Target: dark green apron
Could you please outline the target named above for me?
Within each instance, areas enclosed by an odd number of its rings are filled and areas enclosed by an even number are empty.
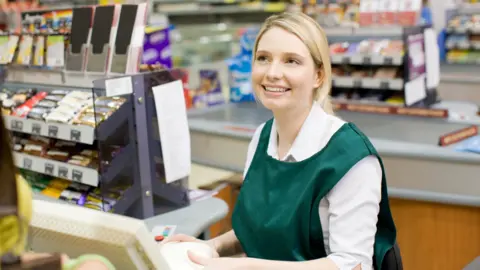
[[[370,155],[375,155],[379,160],[383,170],[383,165],[379,156],[370,141],[351,123],[343,125],[332,137],[327,145],[322,150],[305,160],[298,162],[283,162],[270,157],[267,153],[271,128],[274,119],[267,121],[262,130],[257,148],[241,189],[232,218],[233,228],[247,256],[255,258],[286,261],[303,261],[327,257],[324,245],[322,229],[319,214],[319,202],[357,162]],[[374,250],[374,266],[381,266],[385,254],[394,245],[396,238],[396,229],[391,215],[388,198],[385,175],[382,180],[382,198],[380,204]]]

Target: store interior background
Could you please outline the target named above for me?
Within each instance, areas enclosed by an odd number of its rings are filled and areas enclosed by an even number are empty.
[[[413,1],[419,8],[410,11],[403,25],[358,25],[361,11],[353,6],[347,10],[352,20],[337,22],[341,4],[352,5],[368,1],[331,1],[329,14],[322,1],[303,3],[296,1],[200,0],[149,0],[143,51],[143,64],[149,68],[181,69],[190,130],[192,166],[187,188],[205,191],[195,194],[200,197],[215,196],[224,199],[232,210],[241,185],[244,162],[249,141],[256,127],[271,116],[255,102],[249,84],[251,48],[256,31],[267,16],[289,9],[303,10],[322,21],[331,45],[333,67],[337,70],[333,91],[339,116],[358,125],[371,138],[385,162],[391,196],[390,202],[398,230],[398,240],[402,253],[405,269],[462,269],[480,256],[480,155],[478,128],[480,121],[480,38],[471,30],[458,34],[454,28],[478,27],[480,34],[480,2],[447,0]],[[21,28],[22,19],[19,12],[30,12],[37,9],[61,9],[85,5],[108,5],[113,3],[107,0],[43,0],[38,3],[9,1],[1,4],[4,28]],[[407,90],[407,77],[413,73],[404,62],[410,58],[403,56],[413,52],[404,45],[409,35],[427,37],[425,22],[434,29],[434,39],[417,55],[425,65],[423,73],[422,91]],[[365,40],[403,40],[402,46],[391,45],[389,52],[371,53],[359,59],[347,55],[345,42],[358,43]],[[4,79],[3,88],[16,88],[63,89],[61,84],[41,82],[42,78],[20,79],[12,75],[13,79]],[[211,227],[208,234],[212,237],[231,229],[231,211],[224,219]],[[444,143],[449,134],[466,129],[474,133],[454,143]],[[399,108],[415,107],[422,110],[399,113]],[[466,14],[470,19],[455,19],[457,14]],[[139,2],[114,0],[121,4]]]

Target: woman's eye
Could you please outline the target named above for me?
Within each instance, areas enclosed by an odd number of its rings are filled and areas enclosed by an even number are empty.
[[[259,56],[255,59],[260,62],[264,62],[268,60],[267,59],[265,56]]]
[[[287,62],[289,64],[300,64],[298,63],[300,62],[295,59],[288,59]]]

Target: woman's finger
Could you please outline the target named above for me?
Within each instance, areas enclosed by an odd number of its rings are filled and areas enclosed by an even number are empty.
[[[207,265],[207,264],[210,259],[210,258],[199,255],[196,253],[189,250],[187,252],[189,259],[194,263],[203,266]]]
[[[188,235],[181,234],[177,234],[172,236],[171,236],[165,239],[164,242],[194,242],[198,241],[196,238]]]

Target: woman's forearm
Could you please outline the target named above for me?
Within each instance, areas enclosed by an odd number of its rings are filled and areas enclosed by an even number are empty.
[[[235,256],[240,254],[243,253],[243,250],[238,239],[235,234],[233,230],[230,230],[230,231],[210,240],[209,241],[213,243],[217,251],[221,257],[226,257]]]

